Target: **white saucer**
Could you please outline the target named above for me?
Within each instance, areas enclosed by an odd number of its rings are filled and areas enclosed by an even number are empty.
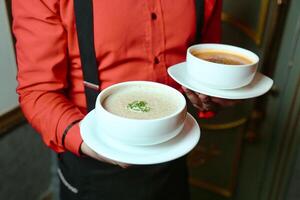
[[[204,94],[211,96],[229,99],[244,99],[257,97],[262,95],[269,91],[273,84],[273,80],[266,76],[258,72],[256,74],[252,82],[248,85],[241,88],[235,89],[229,89],[225,90],[211,88],[204,84],[193,80],[190,78],[186,70],[186,64],[187,63],[183,62],[172,66],[168,68],[168,72],[171,77],[178,83],[183,86],[191,90]]]
[[[195,119],[188,113],[183,130],[175,137],[166,142],[154,145],[144,146],[133,146],[121,143],[112,139],[105,137],[105,133],[102,133],[99,124],[94,116],[95,111],[93,110],[88,113],[86,117],[81,121],[80,126],[81,135],[85,143],[92,149],[99,154],[104,156],[113,160],[131,164],[153,164],[160,163],[173,160],[182,156],[188,153],[195,147],[198,142],[200,138],[200,129]]]

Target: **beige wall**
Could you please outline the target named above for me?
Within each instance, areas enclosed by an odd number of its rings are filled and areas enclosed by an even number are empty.
[[[15,89],[17,85],[16,80],[16,65],[13,47],[12,39],[10,30],[8,17],[6,7],[5,0],[0,0],[0,116],[9,111],[17,107],[18,105],[17,95],[16,94]]]

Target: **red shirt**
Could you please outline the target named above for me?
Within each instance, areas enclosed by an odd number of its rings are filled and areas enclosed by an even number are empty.
[[[27,119],[42,136],[45,143],[57,152],[66,151],[62,145],[62,135],[67,126],[74,121],[83,118],[86,113],[86,105],[82,73],[73,8],[73,0],[13,0],[12,6],[13,16],[13,29],[16,39],[16,46],[18,69],[17,79],[19,84],[17,90],[21,107]],[[119,82],[134,80],[143,80],[154,81],[167,84],[178,89],[181,88],[167,75],[167,67],[185,60],[186,50],[194,41],[196,20],[194,0],[155,0],[151,1],[135,0],[111,0],[107,1],[101,0],[94,0],[94,28],[96,57],[99,62],[99,77],[102,89]],[[221,0],[205,0],[205,13],[204,26],[202,30],[202,42],[220,42],[220,22]],[[82,141],[78,123],[69,130],[65,140],[65,149],[77,154]]]

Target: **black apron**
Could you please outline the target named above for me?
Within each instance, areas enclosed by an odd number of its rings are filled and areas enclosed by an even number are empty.
[[[102,162],[86,157],[78,157],[69,152],[66,152],[59,155],[58,164],[58,174],[60,178],[60,194],[61,200],[69,200],[73,199],[88,200],[189,200],[189,195],[188,175],[185,156],[172,161],[153,165],[134,165],[124,169],[118,166]],[[74,0],[74,6],[79,46],[83,74],[88,111],[94,109],[96,98],[99,92],[98,65],[95,54],[93,28],[93,13],[92,0]],[[203,21],[204,5],[204,0],[195,0],[197,29],[195,43],[199,43],[201,36],[201,30]]]

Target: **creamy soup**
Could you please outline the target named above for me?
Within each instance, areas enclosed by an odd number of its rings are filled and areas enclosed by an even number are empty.
[[[146,86],[129,86],[124,88],[123,88],[105,98],[102,104],[105,109],[113,114],[128,118],[137,119],[150,119],[161,118],[169,115],[177,111],[179,106],[180,106],[180,102],[176,99],[176,95],[172,93],[167,92],[163,89],[157,89],[156,87]]]

